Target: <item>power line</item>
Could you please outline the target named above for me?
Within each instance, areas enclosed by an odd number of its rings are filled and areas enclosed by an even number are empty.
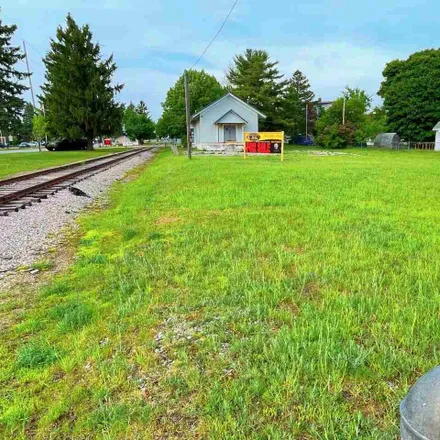
[[[234,9],[238,2],[238,0],[235,0],[235,1],[226,17],[221,26],[217,32],[209,43],[204,50],[200,56],[197,60],[192,66],[189,70],[193,69],[200,61],[203,57],[209,48],[221,32],[226,24]]]
[[[37,53],[43,58],[41,59],[44,59],[46,55],[43,55],[41,51],[34,45],[27,40],[25,40],[28,45]]]

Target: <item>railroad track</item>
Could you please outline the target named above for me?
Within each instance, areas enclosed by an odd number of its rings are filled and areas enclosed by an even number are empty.
[[[14,177],[7,179],[0,180],[0,216],[6,216],[11,212],[18,211],[41,201],[61,190],[69,187],[98,173],[108,169],[122,161],[152,149],[152,147],[148,147],[110,155],[41,170]]]

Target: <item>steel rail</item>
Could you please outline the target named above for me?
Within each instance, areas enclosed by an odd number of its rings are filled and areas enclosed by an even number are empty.
[[[4,179],[0,179],[0,187],[21,181],[29,180],[29,179],[56,172],[63,171],[63,170],[77,167],[82,166],[86,164],[104,160],[108,158],[116,157],[120,156],[124,156],[133,152],[135,150],[128,150],[130,151],[125,151],[102,156],[85,160],[73,162],[66,164],[34,171],[33,171]]]
[[[48,194],[53,194],[58,191],[66,188],[81,180],[81,177],[89,177],[97,172],[110,168],[120,162],[144,152],[151,150],[151,147],[128,152],[123,155],[111,155],[110,160],[102,160],[97,163],[90,166],[73,171],[56,177],[52,179],[12,191],[5,194],[0,194],[0,216],[8,215],[8,212],[17,211],[33,204],[31,202],[41,202],[41,198],[47,198]],[[43,174],[39,174],[28,177],[28,181]]]

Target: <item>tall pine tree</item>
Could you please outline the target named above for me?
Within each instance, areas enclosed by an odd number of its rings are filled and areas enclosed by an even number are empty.
[[[307,107],[307,134],[312,134],[316,117],[316,112],[312,102],[315,96],[311,89],[309,81],[301,71],[297,70],[292,76],[287,85],[283,102],[283,117],[286,133],[293,138],[297,136],[306,134],[306,105]]]
[[[101,59],[100,45],[92,42],[92,34],[87,24],[80,28],[69,13],[67,17],[65,29],[58,27],[55,40],[51,40],[51,49],[44,59],[47,70],[41,99],[45,107],[49,132],[53,135],[72,139],[86,137],[88,141],[88,149],[93,149],[93,140],[96,136],[113,134],[120,130],[123,111],[123,107],[115,102],[115,95],[122,89],[122,85],[112,85],[112,78],[116,68],[112,55],[106,60]]]
[[[277,130],[282,129],[283,125],[282,120],[282,99],[287,82],[282,80],[283,75],[278,71],[278,61],[271,61],[268,53],[264,50],[247,49],[243,54],[234,56],[234,63],[228,70],[227,75],[227,79],[233,93],[246,102],[266,114],[267,118],[261,125],[261,130]]]
[[[11,39],[18,26],[14,25],[4,25],[0,18],[0,128],[4,135],[7,134],[15,133],[20,125],[22,115],[25,103],[21,95],[28,88],[20,82],[27,78],[27,74],[18,70],[15,64],[25,58],[19,47],[15,47],[11,45]]]

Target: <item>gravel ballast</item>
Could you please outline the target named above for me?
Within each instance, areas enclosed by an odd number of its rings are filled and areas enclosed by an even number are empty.
[[[73,225],[76,217],[86,206],[100,198],[106,197],[104,193],[116,180],[122,179],[129,170],[142,164],[153,156],[153,152],[147,151],[124,161],[110,168],[74,185],[90,197],[74,195],[69,189],[65,189],[26,209],[11,213],[8,217],[0,217],[0,279],[20,267],[27,267],[44,258],[50,248],[56,246],[60,239],[60,231],[67,226]]]

